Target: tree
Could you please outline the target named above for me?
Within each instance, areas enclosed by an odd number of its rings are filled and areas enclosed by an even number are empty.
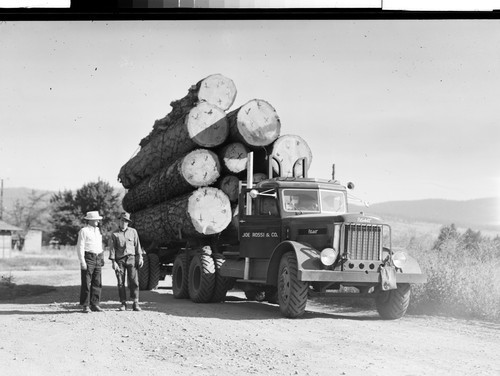
[[[441,250],[442,246],[451,240],[458,241],[459,235],[457,230],[454,224],[449,225],[451,226],[443,226],[440,230],[440,232],[438,238],[434,244],[433,249],[437,250]]]
[[[101,222],[101,230],[103,234],[103,241],[107,244],[109,240],[111,233],[115,228],[115,222],[121,211],[120,195],[114,192],[114,189],[106,182],[99,180],[96,182],[87,183],[73,194],[71,191],[60,192],[52,197],[51,201],[52,205],[52,222],[54,229],[52,235],[58,239],[62,244],[76,244],[79,230],[84,224],[84,217],[87,211],[98,211],[103,218]]]
[[[38,193],[34,190],[32,190],[26,201],[16,200],[12,209],[7,213],[9,222],[23,229],[20,236],[24,237],[29,229],[35,228],[42,229],[44,236],[43,240],[48,241],[47,237],[51,230],[49,219],[47,196],[49,196],[47,192]]]

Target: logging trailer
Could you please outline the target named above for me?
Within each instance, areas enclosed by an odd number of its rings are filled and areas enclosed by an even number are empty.
[[[278,305],[284,317],[300,317],[305,312],[308,296],[374,297],[378,314],[385,319],[398,319],[404,315],[409,305],[411,290],[410,284],[427,282],[418,262],[405,252],[391,250],[391,227],[376,216],[348,212],[347,190],[353,188],[353,184],[342,185],[333,175],[331,180],[307,178],[306,159],[297,160],[295,167],[301,166],[301,172],[291,177],[281,177],[279,161],[273,157],[269,157],[269,179],[253,184],[253,154],[249,153],[246,182],[240,183],[238,206],[231,229],[205,239],[181,239],[176,244],[147,250],[149,257],[149,270],[139,271],[142,286],[156,287],[158,280],[168,274],[172,274],[172,289],[174,298],[188,298],[197,303],[223,302],[228,291],[235,287],[241,289],[249,300],[267,301]],[[349,294],[338,292],[346,287],[354,287]],[[272,163],[278,172],[274,178]]]

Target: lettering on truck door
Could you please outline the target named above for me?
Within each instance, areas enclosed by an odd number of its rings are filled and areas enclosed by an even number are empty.
[[[278,206],[276,198],[267,196],[259,196],[253,200],[252,211],[252,215],[247,215],[243,213],[239,228],[240,240],[240,255],[243,257],[258,258],[269,258],[273,250],[281,242],[281,220],[279,215]]]

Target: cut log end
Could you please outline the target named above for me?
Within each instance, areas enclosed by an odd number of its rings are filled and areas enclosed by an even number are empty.
[[[267,146],[276,140],[280,136],[281,124],[279,118],[275,110],[268,102],[259,99],[255,99],[248,102],[239,109],[237,117],[237,127],[240,134],[247,143],[252,146]]]
[[[229,128],[225,112],[219,108],[206,102],[201,102],[189,112],[189,114],[186,120],[188,133],[192,140],[195,143],[202,147],[215,147],[220,145],[227,139]]]
[[[231,202],[236,202],[238,198],[239,188],[239,181],[240,181],[237,176],[231,175],[225,175],[221,180],[219,184],[220,189],[226,194]]]
[[[198,94],[198,99],[201,101],[205,101],[216,106],[224,111],[229,109],[235,101],[237,91],[234,82],[230,79],[220,74],[213,74],[204,79],[200,82],[200,86]]]
[[[286,177],[296,176],[302,176],[302,166],[303,162],[299,162],[294,166],[295,162],[302,158],[306,158],[307,162],[305,170],[308,171],[312,161],[312,153],[307,143],[300,137],[296,135],[283,135],[277,139],[273,145],[272,154],[280,161],[281,167],[281,176]],[[273,161],[273,169],[277,174],[279,171],[277,163]]]
[[[211,185],[219,178],[221,166],[217,155],[211,151],[203,149],[198,149],[191,152],[184,157],[180,167],[181,173],[185,180],[193,187],[199,187]]]
[[[248,150],[246,146],[239,142],[235,142],[228,145],[224,149],[222,157],[225,167],[232,173],[236,174],[246,170],[248,158]]]
[[[229,199],[222,191],[216,188],[204,187],[193,192],[188,201],[188,208],[187,210],[195,230],[204,235],[210,235],[219,233],[227,227],[231,220],[231,207]]]

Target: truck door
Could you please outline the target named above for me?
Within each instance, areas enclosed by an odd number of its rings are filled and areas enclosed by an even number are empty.
[[[260,195],[252,200],[252,215],[247,215],[243,207],[240,207],[240,213],[244,213],[240,217],[239,229],[240,249],[240,256],[251,258],[270,258],[273,250],[281,241],[281,219],[279,215],[278,202],[276,197]]]

